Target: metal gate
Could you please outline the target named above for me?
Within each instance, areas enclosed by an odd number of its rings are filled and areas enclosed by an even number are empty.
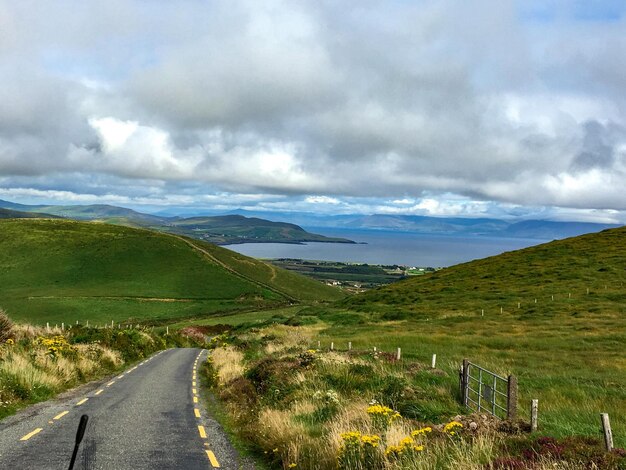
[[[516,418],[517,412],[517,379],[512,374],[505,378],[498,375],[464,359],[460,372],[460,390],[463,404],[472,410],[479,412],[486,412],[499,418],[512,420]]]

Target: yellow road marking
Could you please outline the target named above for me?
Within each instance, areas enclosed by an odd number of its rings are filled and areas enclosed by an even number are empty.
[[[105,390],[101,389],[95,392],[96,397],[97,396],[101,394]]]
[[[203,426],[199,425],[198,427],[199,433],[201,438],[206,438],[207,436],[205,430],[205,428]]]
[[[64,416],[70,412],[68,411],[63,411],[54,417],[53,420],[58,420],[62,418]]]
[[[195,407],[194,412],[195,416],[198,418],[200,418],[201,417],[200,412],[200,410],[196,408]]]
[[[88,398],[85,398],[83,399],[77,403],[75,404],[78,406],[79,406],[83,404],[88,401]]]
[[[193,403],[198,403],[198,397],[194,396],[193,399]]]
[[[212,467],[216,468],[220,468],[220,465],[216,458],[214,454],[211,450],[206,450],[207,455]]]
[[[193,387],[197,386],[196,385],[196,381],[193,381],[192,384]]]
[[[109,387],[115,383],[115,380],[113,380],[111,381],[105,385],[108,387]]]
[[[20,441],[25,441],[29,439],[43,430],[43,428],[38,428],[36,429],[28,434],[27,434],[20,439]]]
[[[196,388],[192,388],[192,393],[195,395],[197,395],[197,390]]]

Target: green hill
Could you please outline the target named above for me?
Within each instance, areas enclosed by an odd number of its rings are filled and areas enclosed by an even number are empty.
[[[297,225],[288,223],[271,221],[253,217],[248,218],[240,215],[227,215],[225,216],[203,217],[195,217],[173,220],[162,226],[153,226],[154,229],[184,234],[219,244],[227,244],[253,242],[269,242],[292,243],[315,242],[350,243],[354,242],[341,238],[333,238],[308,232]]]
[[[341,238],[334,238],[308,232],[294,224],[272,221],[254,217],[246,217],[239,215],[209,216],[184,218],[178,217],[164,217],[138,212],[131,209],[103,204],[95,205],[26,205],[0,200],[0,218],[22,217],[28,217],[29,212],[34,217],[59,217],[84,221],[94,221],[177,234],[210,242],[216,244],[228,244],[268,242],[283,243],[323,242],[338,243],[354,243],[353,241]],[[8,215],[2,216],[5,209]]]
[[[419,419],[453,416],[457,411],[444,398],[458,394],[458,367],[464,357],[504,376],[515,373],[519,379],[521,416],[527,418],[531,398],[538,398],[540,405],[540,430],[559,437],[574,434],[598,435],[600,412],[610,413],[616,445],[626,446],[626,228],[617,228],[533,247],[455,266],[424,276],[413,278],[347,298],[330,307],[304,309],[290,321],[295,324],[306,324],[321,320],[327,328],[319,330],[319,338],[325,345],[334,340],[335,348],[350,341],[355,348],[393,352],[400,346],[406,357],[429,363],[432,354],[437,354],[439,367],[446,373],[433,391],[433,383],[416,379],[415,385],[425,394],[424,400],[411,411]]]
[[[342,296],[341,292],[319,283],[201,241],[144,230],[106,224],[58,220],[0,219],[0,304],[12,318],[41,324],[47,321],[57,323],[125,321],[130,318],[137,320],[162,320],[262,308],[303,301],[334,300]]]
[[[584,315],[602,310],[621,315],[626,314],[626,290],[622,289],[626,276],[626,227],[601,232],[557,241],[454,266],[425,276],[410,279],[348,299],[344,305],[357,308],[363,307],[381,309],[421,317],[475,316],[485,310],[487,314],[500,313],[500,307],[505,314],[536,321],[538,317],[550,317],[557,314]]]
[[[0,219],[6,219],[29,218],[57,218],[59,217],[48,214],[33,212],[24,212],[18,211],[2,208],[0,208]]]

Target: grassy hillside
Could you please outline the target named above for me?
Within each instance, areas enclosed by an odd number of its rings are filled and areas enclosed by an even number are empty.
[[[314,242],[329,242],[354,243],[345,239],[328,237],[308,232],[296,225],[288,223],[276,222],[258,218],[249,218],[238,215],[225,215],[227,216],[204,217],[196,217],[173,220],[164,225],[151,227],[155,229],[183,234],[218,244],[253,242],[272,242],[291,243]]]
[[[302,300],[338,299],[337,291],[305,278],[278,270],[265,264],[208,244],[172,236],[149,231],[111,225],[60,220],[23,220],[0,220],[0,304],[13,319],[38,323],[87,321],[98,322],[122,321],[129,318],[158,320],[272,306]]]
[[[355,243],[349,240],[341,238],[333,238],[311,233],[294,224],[272,221],[254,217],[246,217],[239,215],[210,216],[183,218],[179,217],[164,217],[142,213],[126,208],[102,204],[92,205],[26,205],[0,200],[0,218],[27,217],[32,213],[31,217],[44,217],[51,218],[52,216],[85,221],[94,221],[177,234],[218,244],[231,244],[255,242],[299,243],[312,242]]]
[[[576,434],[598,436],[599,413],[608,412],[611,417],[616,444],[626,446],[626,243],[626,227],[538,246],[456,266],[418,278],[414,278],[349,298],[330,308],[303,309],[292,321],[293,325],[318,322],[316,338],[326,346],[333,340],[336,347],[346,347],[348,341],[361,350],[374,348],[390,352],[401,346],[405,358],[429,363],[432,353],[438,354],[438,365],[445,373],[445,379],[438,378],[438,390],[426,379],[413,381],[412,385],[423,398],[418,402],[405,404],[414,418],[425,420],[447,419],[459,411],[446,400],[458,391],[458,366],[464,357],[503,375],[513,373],[519,377],[521,415],[527,419],[530,399],[539,398],[541,431],[547,434],[561,436]],[[443,397],[441,387],[448,391]]]
[[[0,208],[0,219],[23,218],[56,218],[58,217],[48,214],[32,212],[24,212],[18,211],[2,208]]]

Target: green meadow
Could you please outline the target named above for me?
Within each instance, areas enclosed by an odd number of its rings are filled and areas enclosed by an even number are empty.
[[[417,359],[429,364],[433,353],[438,355],[438,367],[447,373],[447,385],[452,393],[457,393],[459,364],[465,358],[502,375],[515,374],[519,380],[521,416],[528,419],[531,399],[539,399],[541,432],[555,436],[577,435],[599,436],[601,412],[608,412],[611,418],[616,445],[626,447],[626,253],[626,229],[621,228],[559,241],[456,266],[418,278],[414,278],[340,301],[332,308],[303,309],[291,323],[321,321],[325,325],[317,337],[327,346],[331,340],[344,349],[350,340],[355,348],[370,349],[374,347],[390,352],[400,347],[407,359]],[[437,395],[422,406],[438,408]],[[440,407],[443,414],[456,411]]]
[[[219,313],[274,307],[289,303],[342,298],[341,292],[318,283],[207,243],[144,230],[98,223],[52,220],[9,219],[0,221],[0,304],[13,320],[38,324],[88,322],[97,323],[132,321],[147,322],[181,318],[199,317]]]
[[[575,435],[600,437],[600,412],[610,413],[616,446],[626,446],[626,253],[626,229],[616,229],[551,243],[460,265],[346,298],[330,305],[303,307],[270,316],[269,312],[255,326],[269,325],[277,321],[296,326],[311,336],[310,347],[317,348],[317,340],[326,351],[333,341],[336,350],[347,350],[349,340],[355,351],[372,352],[374,347],[391,355],[400,347],[405,361],[429,365],[433,354],[437,354],[437,366],[444,374],[434,378],[427,374],[417,376],[410,385],[419,400],[404,404],[410,417],[427,422],[442,422],[463,411],[459,404],[458,369],[464,357],[501,375],[515,374],[519,382],[519,415],[529,421],[530,400],[539,399],[539,429],[541,434],[560,437]],[[346,377],[347,388],[357,386],[359,379]],[[229,323],[228,317],[221,317],[217,323]],[[247,331],[239,325],[236,332]],[[328,388],[338,387],[333,381]]]

